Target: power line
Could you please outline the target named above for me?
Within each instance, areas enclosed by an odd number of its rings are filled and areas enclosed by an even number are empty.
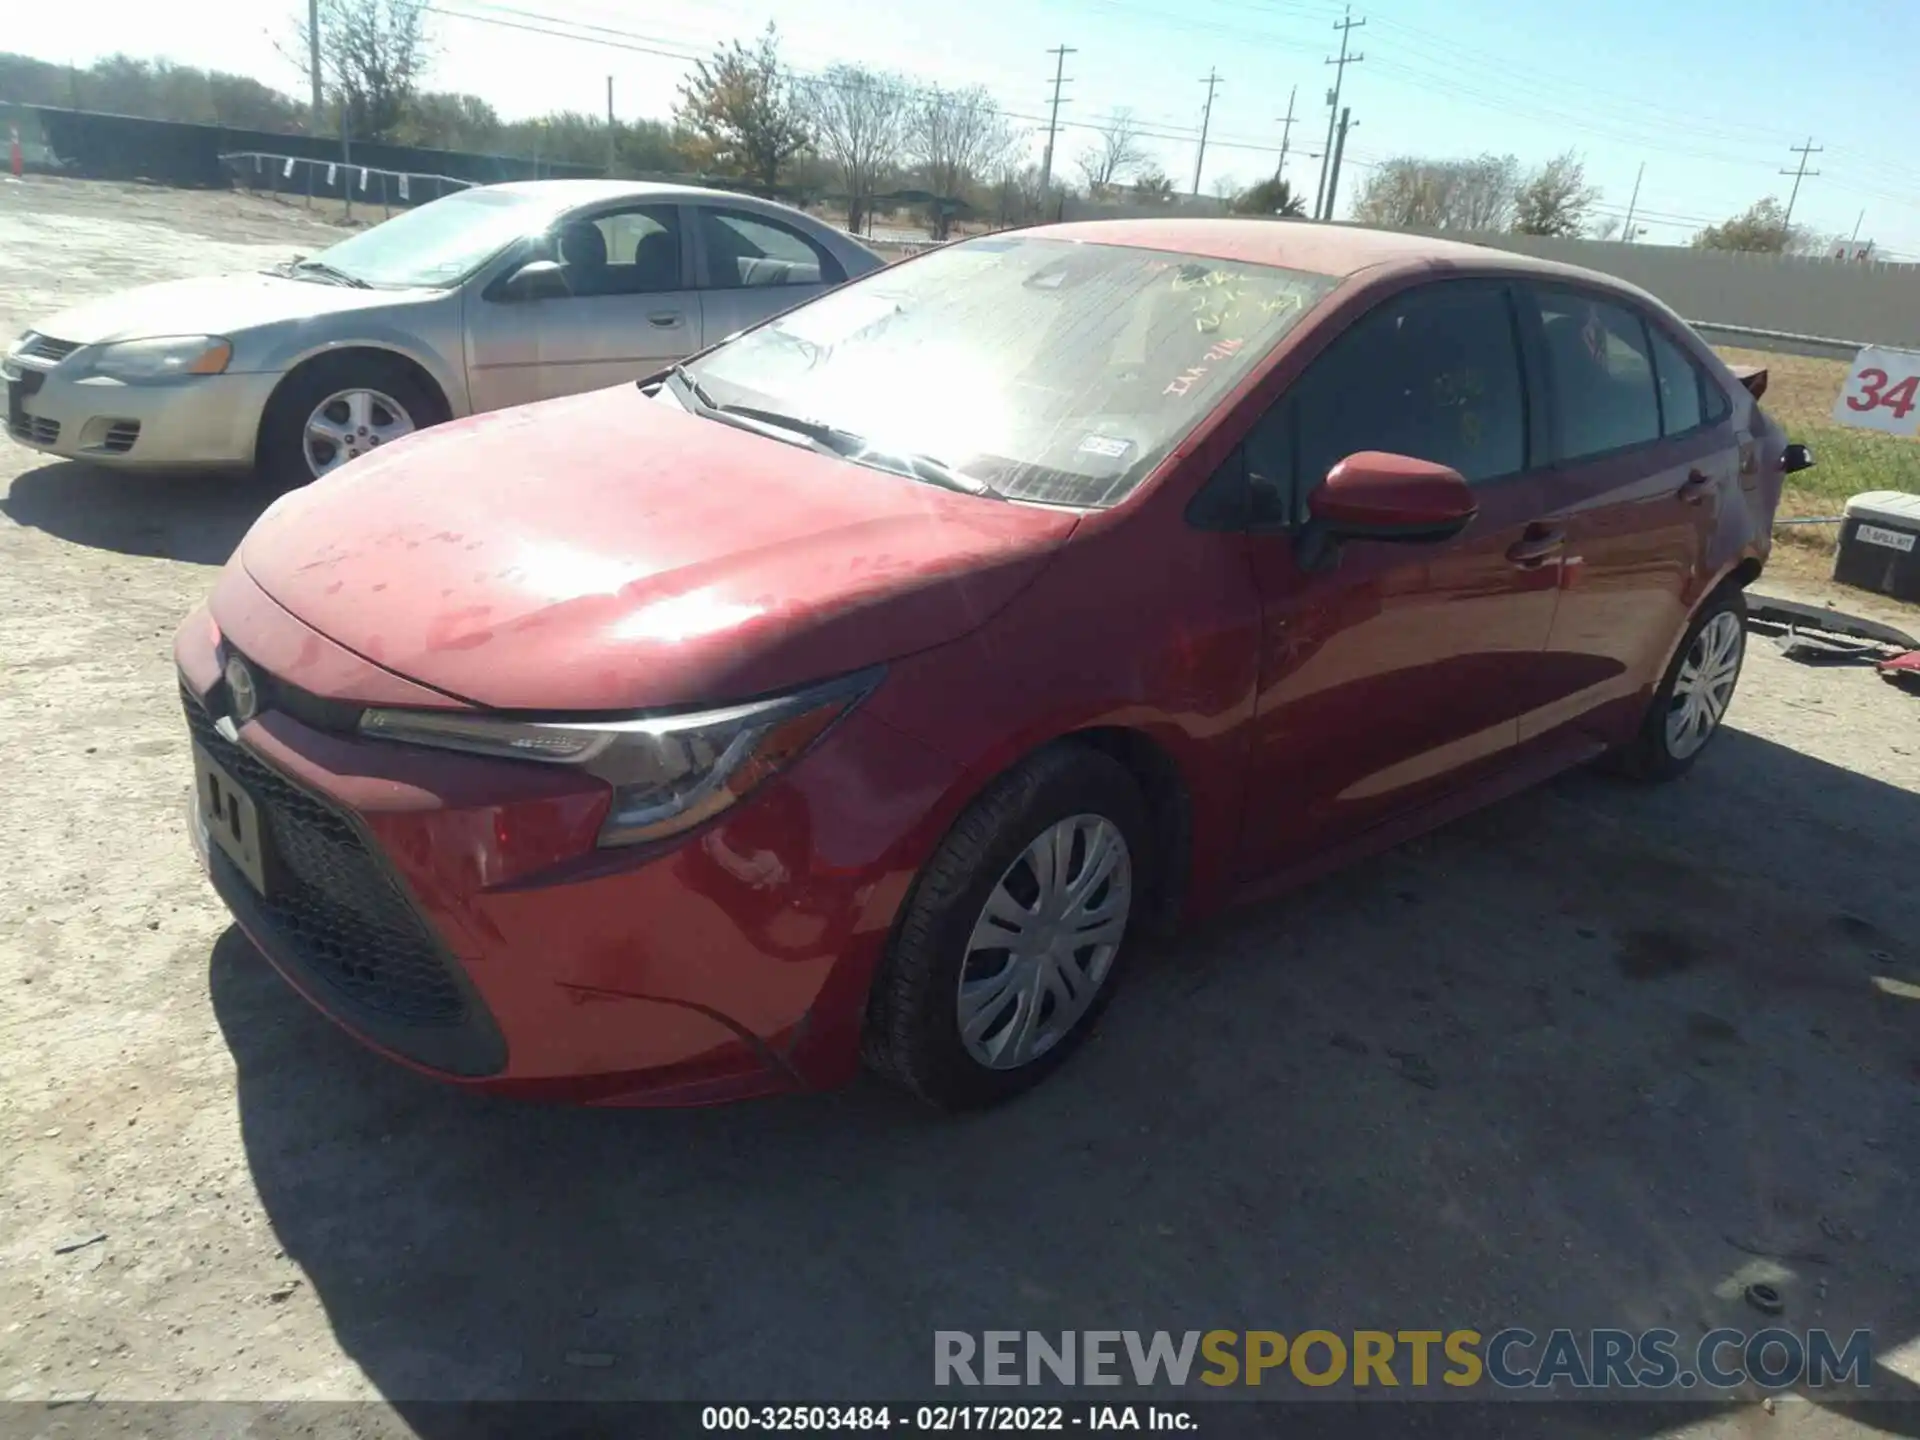
[[[1814,146],[1810,136],[1806,144],[1788,148],[1800,156],[1797,168],[1791,171],[1783,169],[1779,172],[1783,175],[1792,175],[1794,182],[1783,220],[1783,228],[1790,231],[1793,211],[1797,200],[1798,191],[1803,180],[1809,176],[1819,177],[1820,171],[1807,171],[1807,163],[1811,155],[1823,152],[1823,147]]]
[[[1375,16],[1395,33],[1418,37],[1423,52],[1460,54],[1462,67],[1500,66],[1504,83],[1496,93],[1462,87],[1459,81],[1391,60],[1377,62],[1415,87],[1433,90],[1494,113],[1523,115],[1623,143],[1658,145],[1664,154],[1686,156],[1725,165],[1750,166],[1758,157],[1673,146],[1672,133],[1659,122],[1584,111],[1577,116],[1547,104],[1514,99],[1527,94],[1526,85],[1551,81],[1558,93],[1561,77],[1537,75],[1527,82],[1497,57],[1393,18]],[[439,16],[686,62],[698,61],[711,53],[711,44],[562,17],[491,0],[431,0],[421,8]],[[1910,210],[1918,203],[1908,186],[1920,173],[1875,156],[1836,150],[1869,174],[1849,174],[1844,167],[1831,176],[1836,191],[1865,196]],[[1292,153],[1289,134],[1283,133],[1280,145],[1212,130],[1207,116],[1207,146],[1268,155]],[[1061,129],[1103,130],[1109,122],[1057,120],[1057,112],[1039,116],[1002,108],[1008,119],[1029,122],[1056,136]],[[1138,132],[1143,139],[1177,142],[1194,140],[1194,128],[1167,122]],[[1198,27],[1248,36],[1276,48],[1300,48],[1298,43],[1272,33],[1198,22]],[[1113,9],[1195,28],[1188,16],[1172,17],[1117,0],[1101,0]],[[1668,111],[1686,117],[1690,134],[1712,136],[1714,132],[1690,112]],[[1347,47],[1346,25],[1360,26],[1345,9],[1335,27],[1342,30],[1343,52]],[[1725,137],[1742,147],[1759,143],[1751,130]],[[927,86],[901,87],[902,93],[921,98],[931,92]],[[1656,115],[1660,107],[1636,103],[1635,115]],[[1599,91],[1604,87],[1568,79],[1566,87]],[[1332,146],[1321,151],[1323,191]],[[1348,155],[1343,163],[1373,168],[1373,163]],[[816,77],[799,74],[810,84],[826,83]],[[1822,172],[1807,170],[1802,178],[1813,178]],[[1330,93],[1330,129],[1335,122]],[[1347,55],[1347,64],[1366,57]],[[1322,13],[1335,13],[1330,5],[1322,5]],[[1299,8],[1312,10],[1313,0]]]
[[[1364,60],[1364,54],[1349,55],[1348,48],[1351,31],[1367,24],[1366,20],[1353,21],[1349,4],[1340,20],[1333,26],[1342,34],[1339,58],[1328,58],[1325,63],[1336,66],[1336,77],[1334,85],[1328,94],[1329,118],[1327,139],[1323,157],[1315,211],[1315,219],[1328,219],[1326,200],[1329,171],[1335,143],[1335,126],[1339,115],[1341,91],[1346,65]]]
[[[1192,195],[1197,198],[1200,192],[1201,176],[1207,143],[1207,135],[1215,93],[1220,82],[1217,72],[1211,68],[1209,74],[1202,82],[1208,87],[1196,160]]]
[[[1041,191],[1043,195],[1049,193],[1057,132],[1059,127],[1059,110],[1062,103],[1062,89],[1065,83],[1070,83],[1063,74],[1065,57],[1078,51],[1061,44],[1048,52],[1056,57],[1056,67],[1041,178]]]
[[[430,3],[420,7],[426,13],[553,38],[688,61],[704,59],[710,51],[669,49],[674,42],[658,37],[492,5],[487,8],[531,19],[523,20],[453,9]],[[923,99],[935,92],[930,86],[873,81],[854,84],[788,68],[788,77],[813,87],[852,90],[878,88],[908,99]],[[1199,130],[1169,124],[1135,129],[1140,138],[1192,143]],[[1208,148],[1238,150],[1264,154],[1277,153],[1273,143],[1209,135]],[[1058,128],[1102,132],[1113,124],[1113,115],[1077,120],[1059,119]],[[1050,117],[1002,107],[999,112],[1007,118],[1047,126]],[[556,24],[592,30],[594,34],[577,34]],[[532,19],[550,22],[537,25]]]

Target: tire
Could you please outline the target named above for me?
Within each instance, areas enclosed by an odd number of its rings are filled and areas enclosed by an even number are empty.
[[[1744,661],[1746,608],[1742,591],[1729,585],[1716,592],[1697,612],[1654,695],[1635,740],[1613,754],[1609,768],[1632,779],[1656,783],[1675,779],[1690,769],[1721,729],[1724,715],[1733,698]],[[1687,704],[1676,692],[1689,683],[1682,675],[1698,674],[1701,666],[1712,661],[1715,671],[1731,661],[1723,687],[1710,687],[1719,697],[1717,704],[1695,712],[1696,724],[1681,727],[1675,713]],[[1730,656],[1721,646],[1732,644]],[[1704,716],[1704,734],[1699,731]]]
[[[939,1109],[965,1110],[1003,1102],[1041,1082],[1083,1042],[1111,996],[1130,942],[1149,926],[1155,863],[1147,807],[1129,772],[1114,759],[1084,746],[1062,741],[1039,752],[998,779],[959,819],[921,871],[904,907],[870,998],[862,1049],[869,1068]],[[1097,881],[1056,920],[1041,903],[1047,893],[1030,846],[1066,831],[1067,880],[1054,888],[1056,903],[1068,901],[1090,877]],[[1027,946],[978,945],[981,934],[1021,936],[986,911],[992,899],[996,917],[1008,915],[1007,902],[1035,905]],[[961,1032],[963,974],[977,1034],[970,1047]],[[1020,1061],[1019,1029],[1028,1016],[1032,1055]],[[1111,943],[1082,946],[1056,943],[1097,933]],[[1051,845],[1037,859],[1053,870]],[[992,1064],[978,1052],[999,1048]]]
[[[354,392],[374,397],[365,426],[342,423],[342,430],[357,430],[356,443],[368,449],[449,418],[444,399],[407,365],[393,358],[366,351],[319,357],[296,370],[276,389],[263,420],[256,449],[256,472],[270,485],[281,490],[304,485],[319,477],[309,456],[308,421],[328,398]],[[342,421],[348,421],[351,413],[336,405],[333,412]],[[336,448],[337,464],[353,457]]]

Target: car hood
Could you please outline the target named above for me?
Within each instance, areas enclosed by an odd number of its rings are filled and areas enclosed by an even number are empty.
[[[458,421],[414,436],[277,501],[246,536],[236,559],[274,600],[312,627],[377,664],[457,698],[492,708],[555,711],[621,710],[727,701],[772,693],[941,644],[975,629],[1012,600],[1074,529],[1076,514],[958,494],[702,419],[627,386]]]
[[[265,273],[246,273],[160,283],[125,291],[63,311],[31,326],[35,332],[82,346],[173,335],[231,335],[251,327],[352,311],[386,308],[410,299],[436,297],[443,292],[360,288],[319,281],[295,280]]]

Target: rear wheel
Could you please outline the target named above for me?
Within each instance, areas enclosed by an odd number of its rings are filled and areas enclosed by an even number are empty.
[[[1743,592],[1729,586],[1712,597],[1696,615],[1648,709],[1638,736],[1614,757],[1614,769],[1643,781],[1672,779],[1689,769],[1719,730],[1737,686],[1744,660],[1745,610]]]
[[[303,485],[413,432],[446,418],[444,403],[406,366],[388,357],[363,353],[324,357],[293,373],[274,395],[262,427],[257,455],[258,471],[271,482],[284,487]]]
[[[1146,809],[1136,785],[1118,761],[1067,742],[1043,751],[1001,778],[958,821],[918,878],[872,993],[864,1047],[869,1067],[942,1109],[972,1108],[1004,1100],[1040,1082],[1083,1040],[1110,997],[1130,931],[1144,913],[1150,856]]]

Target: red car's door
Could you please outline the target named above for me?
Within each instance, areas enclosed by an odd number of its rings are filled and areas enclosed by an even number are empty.
[[[1630,730],[1696,599],[1718,508],[1739,483],[1739,450],[1724,397],[1660,325],[1629,304],[1573,288],[1528,286],[1520,288],[1523,323],[1537,336],[1557,464],[1547,473],[1549,522],[1566,533],[1560,602],[1547,648],[1546,669],[1558,693],[1522,719],[1522,743],[1612,742]]]
[[[1530,457],[1529,411],[1511,295],[1504,283],[1458,279],[1405,290],[1366,314],[1314,361],[1251,432],[1241,450],[1260,525],[1248,545],[1263,610],[1260,674],[1241,855],[1241,877],[1251,879],[1307,861],[1317,852],[1501,766],[1517,744],[1519,715],[1537,700],[1538,667],[1557,597],[1554,537],[1537,523],[1546,506]],[[1331,569],[1303,569],[1295,547],[1306,494],[1340,458],[1361,450],[1385,450],[1451,465],[1477,489],[1480,511],[1463,535],[1442,544],[1348,543]]]

